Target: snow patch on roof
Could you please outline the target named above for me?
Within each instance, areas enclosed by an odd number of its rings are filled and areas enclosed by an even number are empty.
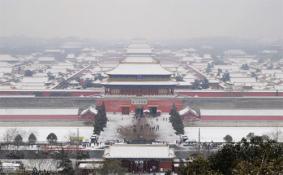
[[[47,108],[36,108],[38,109],[32,108],[22,108],[24,109],[16,108],[4,108],[0,109],[0,115],[78,115],[78,108],[63,108],[57,109],[51,108],[53,109]]]
[[[241,109],[243,110],[235,109],[222,109],[218,110],[208,109],[201,109],[200,111],[201,115],[206,116],[283,116],[283,110],[281,109]]]
[[[81,112],[81,115],[83,115],[89,112],[90,112],[96,115],[98,112],[96,108],[94,107],[96,106],[90,106],[90,107],[86,109]]]
[[[119,64],[117,67],[107,73],[107,74],[112,75],[171,75],[172,73],[163,68],[160,64]]]
[[[175,155],[173,149],[170,149],[169,146],[165,145],[144,145],[140,144],[132,145],[125,144],[121,145],[120,144],[118,145],[113,145],[108,148],[105,149],[104,157],[107,158],[151,158],[170,159],[175,157]]]

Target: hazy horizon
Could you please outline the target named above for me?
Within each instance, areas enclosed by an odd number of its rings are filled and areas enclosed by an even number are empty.
[[[172,0],[105,0],[101,1],[95,0],[83,0],[79,1],[69,0],[50,0],[46,1],[32,0],[23,1],[9,0],[0,0],[0,37],[13,36],[22,36],[46,38],[67,37],[92,38],[115,39],[127,39],[139,37],[150,39],[171,39],[186,38],[219,37],[252,38],[283,39],[283,0],[236,0],[180,0],[176,1]]]

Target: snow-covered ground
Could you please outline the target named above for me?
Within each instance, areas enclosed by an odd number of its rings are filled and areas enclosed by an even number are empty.
[[[252,132],[256,135],[267,135],[271,137],[271,139],[278,130],[279,134],[279,141],[283,141],[283,127],[186,127],[185,130],[185,135],[187,135],[189,139],[190,140],[194,141],[198,141],[199,129],[200,131],[200,141],[203,142],[208,142],[212,141],[217,142],[222,142],[224,137],[228,134],[231,135],[234,141],[239,141],[249,133]]]
[[[99,142],[104,142],[108,140],[115,140],[119,139],[119,134],[117,131],[118,128],[123,127],[129,126],[134,120],[133,116],[117,114],[107,114],[108,121],[107,123],[107,127],[103,129],[105,130],[103,131],[102,131],[99,137],[98,143]]]
[[[107,116],[109,121],[108,120],[107,126],[101,134],[99,138],[99,142],[104,142],[108,140],[115,140],[119,139],[122,140],[122,138],[119,138],[119,134],[117,131],[118,128],[123,127],[131,126],[134,122],[136,120],[133,115],[108,114]],[[149,124],[153,127],[155,127],[159,126],[159,128],[156,132],[158,136],[158,140],[160,141],[164,141],[170,143],[174,143],[180,138],[173,132],[175,132],[172,127],[171,123],[169,121],[169,115],[162,115],[161,117],[155,118],[148,118],[148,120]]]
[[[80,137],[81,136],[85,139],[83,140],[88,140],[92,134],[93,132],[93,127],[49,127],[41,127],[35,126],[37,127],[32,126],[22,127],[2,127],[4,126],[0,127],[0,141],[4,141],[7,135],[13,136],[13,137],[18,134],[22,136],[24,141],[27,141],[30,133],[34,133],[36,136],[38,141],[41,142],[46,142],[47,137],[51,132],[55,133],[57,137],[59,142],[64,141],[69,141],[69,137],[72,136],[76,136],[78,132]],[[12,139],[14,138],[10,138],[8,139]]]
[[[156,131],[157,135],[158,135],[158,139],[159,141],[163,141],[169,143],[176,143],[176,140],[178,140],[181,138],[175,134],[175,130],[173,129],[172,125],[169,121],[169,114],[163,114],[163,115],[157,118],[151,118],[149,119],[149,123],[153,126],[159,126],[159,130]]]
[[[30,133],[34,133],[36,135],[38,142],[45,142],[48,135],[52,132],[56,134],[58,138],[58,141],[69,141],[69,136],[76,136],[78,131],[79,136],[83,137],[85,141],[88,141],[91,136],[93,132],[93,126],[84,126],[80,125],[76,126],[69,125],[59,126],[60,125],[54,126],[50,125],[48,126],[41,124],[45,126],[34,125],[30,125],[26,122],[26,126],[22,125],[17,126],[11,125],[14,123],[10,123],[6,125],[2,124],[0,128],[0,141],[5,141],[8,135],[12,141],[16,134],[20,134],[26,142]],[[248,133],[252,132],[256,135],[266,135],[271,136],[279,130],[279,141],[283,141],[283,127],[187,127],[185,129],[185,135],[188,135],[189,140],[193,140],[198,141],[198,132],[200,128],[200,139],[203,143],[204,141],[211,142],[209,141],[219,142],[223,141],[223,137],[228,134],[232,136],[234,141],[240,141],[242,137],[245,137]],[[101,134],[99,138],[99,142],[103,142],[107,140],[117,140],[119,136],[117,129],[122,126],[126,127],[131,125],[135,121],[133,115],[125,115],[109,113],[107,114],[109,121],[105,130]],[[170,122],[169,121],[169,114],[163,114],[162,116],[157,118],[148,118],[149,124],[152,126],[159,126],[159,130],[156,131],[159,137],[158,140],[163,141],[170,143],[176,143],[174,142],[180,138],[174,134],[174,131]]]

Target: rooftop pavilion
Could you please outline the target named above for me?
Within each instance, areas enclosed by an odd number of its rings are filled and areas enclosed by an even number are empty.
[[[171,78],[172,72],[169,71],[161,66],[158,60],[155,59],[151,56],[145,55],[133,56],[131,55],[122,60],[119,65],[106,73],[109,77],[107,81],[103,83],[105,87],[105,94],[112,95],[118,95],[116,94],[125,95],[139,95],[137,96],[146,95],[169,95],[174,93],[174,87],[176,86],[176,82],[172,81]]]
[[[129,57],[130,55],[135,56],[143,56],[148,55],[148,56],[152,55],[152,51],[153,49],[145,42],[141,40],[136,40],[131,44],[130,44],[126,50],[126,53]]]
[[[155,59],[152,55],[152,50],[147,44],[141,43],[136,43],[129,46],[128,49],[127,56],[122,60],[118,66],[111,70],[105,73],[109,76],[107,81],[103,83],[105,90],[105,94],[109,97],[116,97],[117,95],[123,97],[131,97],[131,100],[125,101],[119,100],[115,102],[116,108],[124,114],[128,114],[133,110],[137,116],[143,116],[143,110],[148,109],[153,115],[157,115],[157,111],[160,111],[161,106],[164,106],[162,100],[151,102],[152,97],[161,97],[165,96],[169,97],[174,95],[174,90],[177,84],[178,83],[170,79],[173,73],[164,68],[160,65],[159,61]],[[114,105],[106,103],[107,107],[110,108]],[[130,52],[134,50],[134,52]]]

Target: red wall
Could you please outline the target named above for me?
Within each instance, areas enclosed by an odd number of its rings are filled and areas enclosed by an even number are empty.
[[[172,161],[161,161],[159,165],[161,170],[162,167],[163,169],[163,171],[170,170],[172,170]]]
[[[156,106],[158,110],[160,110],[163,112],[170,112],[170,111],[174,102],[177,108],[177,109],[181,109],[183,106],[182,100],[176,99],[171,99],[165,98],[167,99],[150,99],[148,100],[148,104],[143,106],[144,109],[148,109],[148,107],[152,106]],[[130,112],[134,112],[135,110],[135,105],[132,105],[130,99],[101,99],[97,101],[97,105],[102,104],[100,103],[104,102],[106,109],[107,112],[121,112],[121,107],[124,106],[129,106],[130,108]]]
[[[89,121],[94,121],[95,117],[95,114],[91,113],[92,112],[88,112],[80,116],[80,120]]]

